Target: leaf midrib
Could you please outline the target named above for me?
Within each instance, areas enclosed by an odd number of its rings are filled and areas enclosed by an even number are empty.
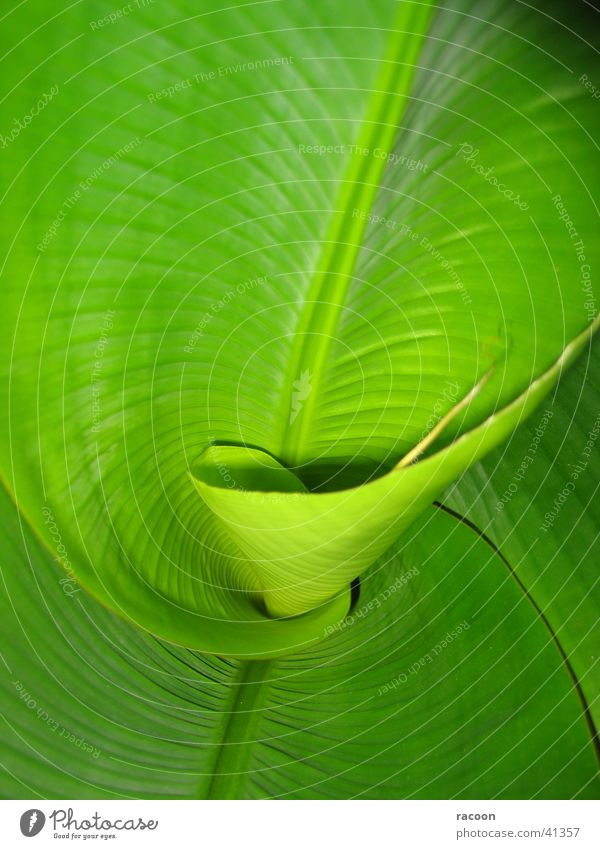
[[[268,677],[272,664],[271,660],[250,660],[243,663],[239,679],[231,685],[234,689],[233,699],[227,717],[206,793],[201,793],[198,798],[211,799],[242,799],[240,788],[246,777],[246,767],[252,754],[251,745],[254,741],[253,729],[260,718],[260,703],[264,701],[265,695],[268,688]]]
[[[387,163],[386,158],[373,156],[375,148],[390,153],[397,138],[399,126],[407,106],[416,64],[430,20],[435,0],[427,0],[418,4],[401,2],[396,15],[378,79],[358,138],[354,145],[322,246],[321,253],[306,296],[306,301],[294,338],[289,367],[289,378],[283,393],[278,451],[280,457],[291,467],[299,465],[305,460],[315,413],[317,396],[328,354],[344,305],[368,221],[367,216],[353,217],[353,209],[368,213],[372,207]],[[294,423],[289,424],[295,381],[307,370],[310,375],[312,389]],[[366,149],[370,152],[363,156],[357,149]]]

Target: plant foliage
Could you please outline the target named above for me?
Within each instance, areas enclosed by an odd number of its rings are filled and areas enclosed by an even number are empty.
[[[600,76],[593,24],[598,14],[586,4],[486,0],[331,2],[139,3],[116,10],[99,0],[52,10],[40,0],[29,0],[4,12],[1,135],[3,437],[2,444],[2,711],[6,726],[1,792],[5,797],[126,798],[549,798],[597,796],[597,618],[594,559],[598,528],[598,359],[593,274],[598,267],[599,116],[592,82]]]

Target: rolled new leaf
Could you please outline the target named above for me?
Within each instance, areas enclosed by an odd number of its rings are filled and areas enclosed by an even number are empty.
[[[444,449],[412,465],[405,466],[402,461],[387,475],[361,486],[336,492],[319,494],[308,492],[300,480],[268,453],[253,448],[217,445],[208,447],[192,470],[193,481],[201,497],[225,527],[232,540],[248,556],[262,589],[265,606],[272,617],[288,617],[305,613],[332,598],[371,565],[455,478],[511,433],[516,426],[537,407],[555,383],[562,369],[574,359],[598,326],[598,319],[567,347],[552,367],[536,380],[508,406]]]

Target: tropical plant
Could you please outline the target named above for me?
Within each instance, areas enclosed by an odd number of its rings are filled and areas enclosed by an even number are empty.
[[[594,36],[595,10],[587,4],[490,0],[238,3],[132,2],[117,10],[98,0],[51,9],[40,0],[27,0],[4,12],[1,109],[3,390],[2,709],[6,725],[0,790],[5,797],[124,798],[549,798],[597,796],[597,592],[599,369],[593,276],[600,263],[597,223],[600,64]]]

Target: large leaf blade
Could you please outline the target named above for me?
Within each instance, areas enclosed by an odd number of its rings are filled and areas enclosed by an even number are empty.
[[[283,660],[238,662],[201,655],[163,643],[111,614],[82,592],[69,598],[60,582],[63,572],[20,519],[8,497],[2,493],[3,564],[2,627],[3,636],[2,715],[5,724],[0,793],[7,798],[343,798],[471,798],[592,797],[597,794],[595,757],[581,706],[553,639],[494,551],[466,527],[432,508],[423,527],[383,558],[363,579],[360,599],[351,617],[315,649]]]

